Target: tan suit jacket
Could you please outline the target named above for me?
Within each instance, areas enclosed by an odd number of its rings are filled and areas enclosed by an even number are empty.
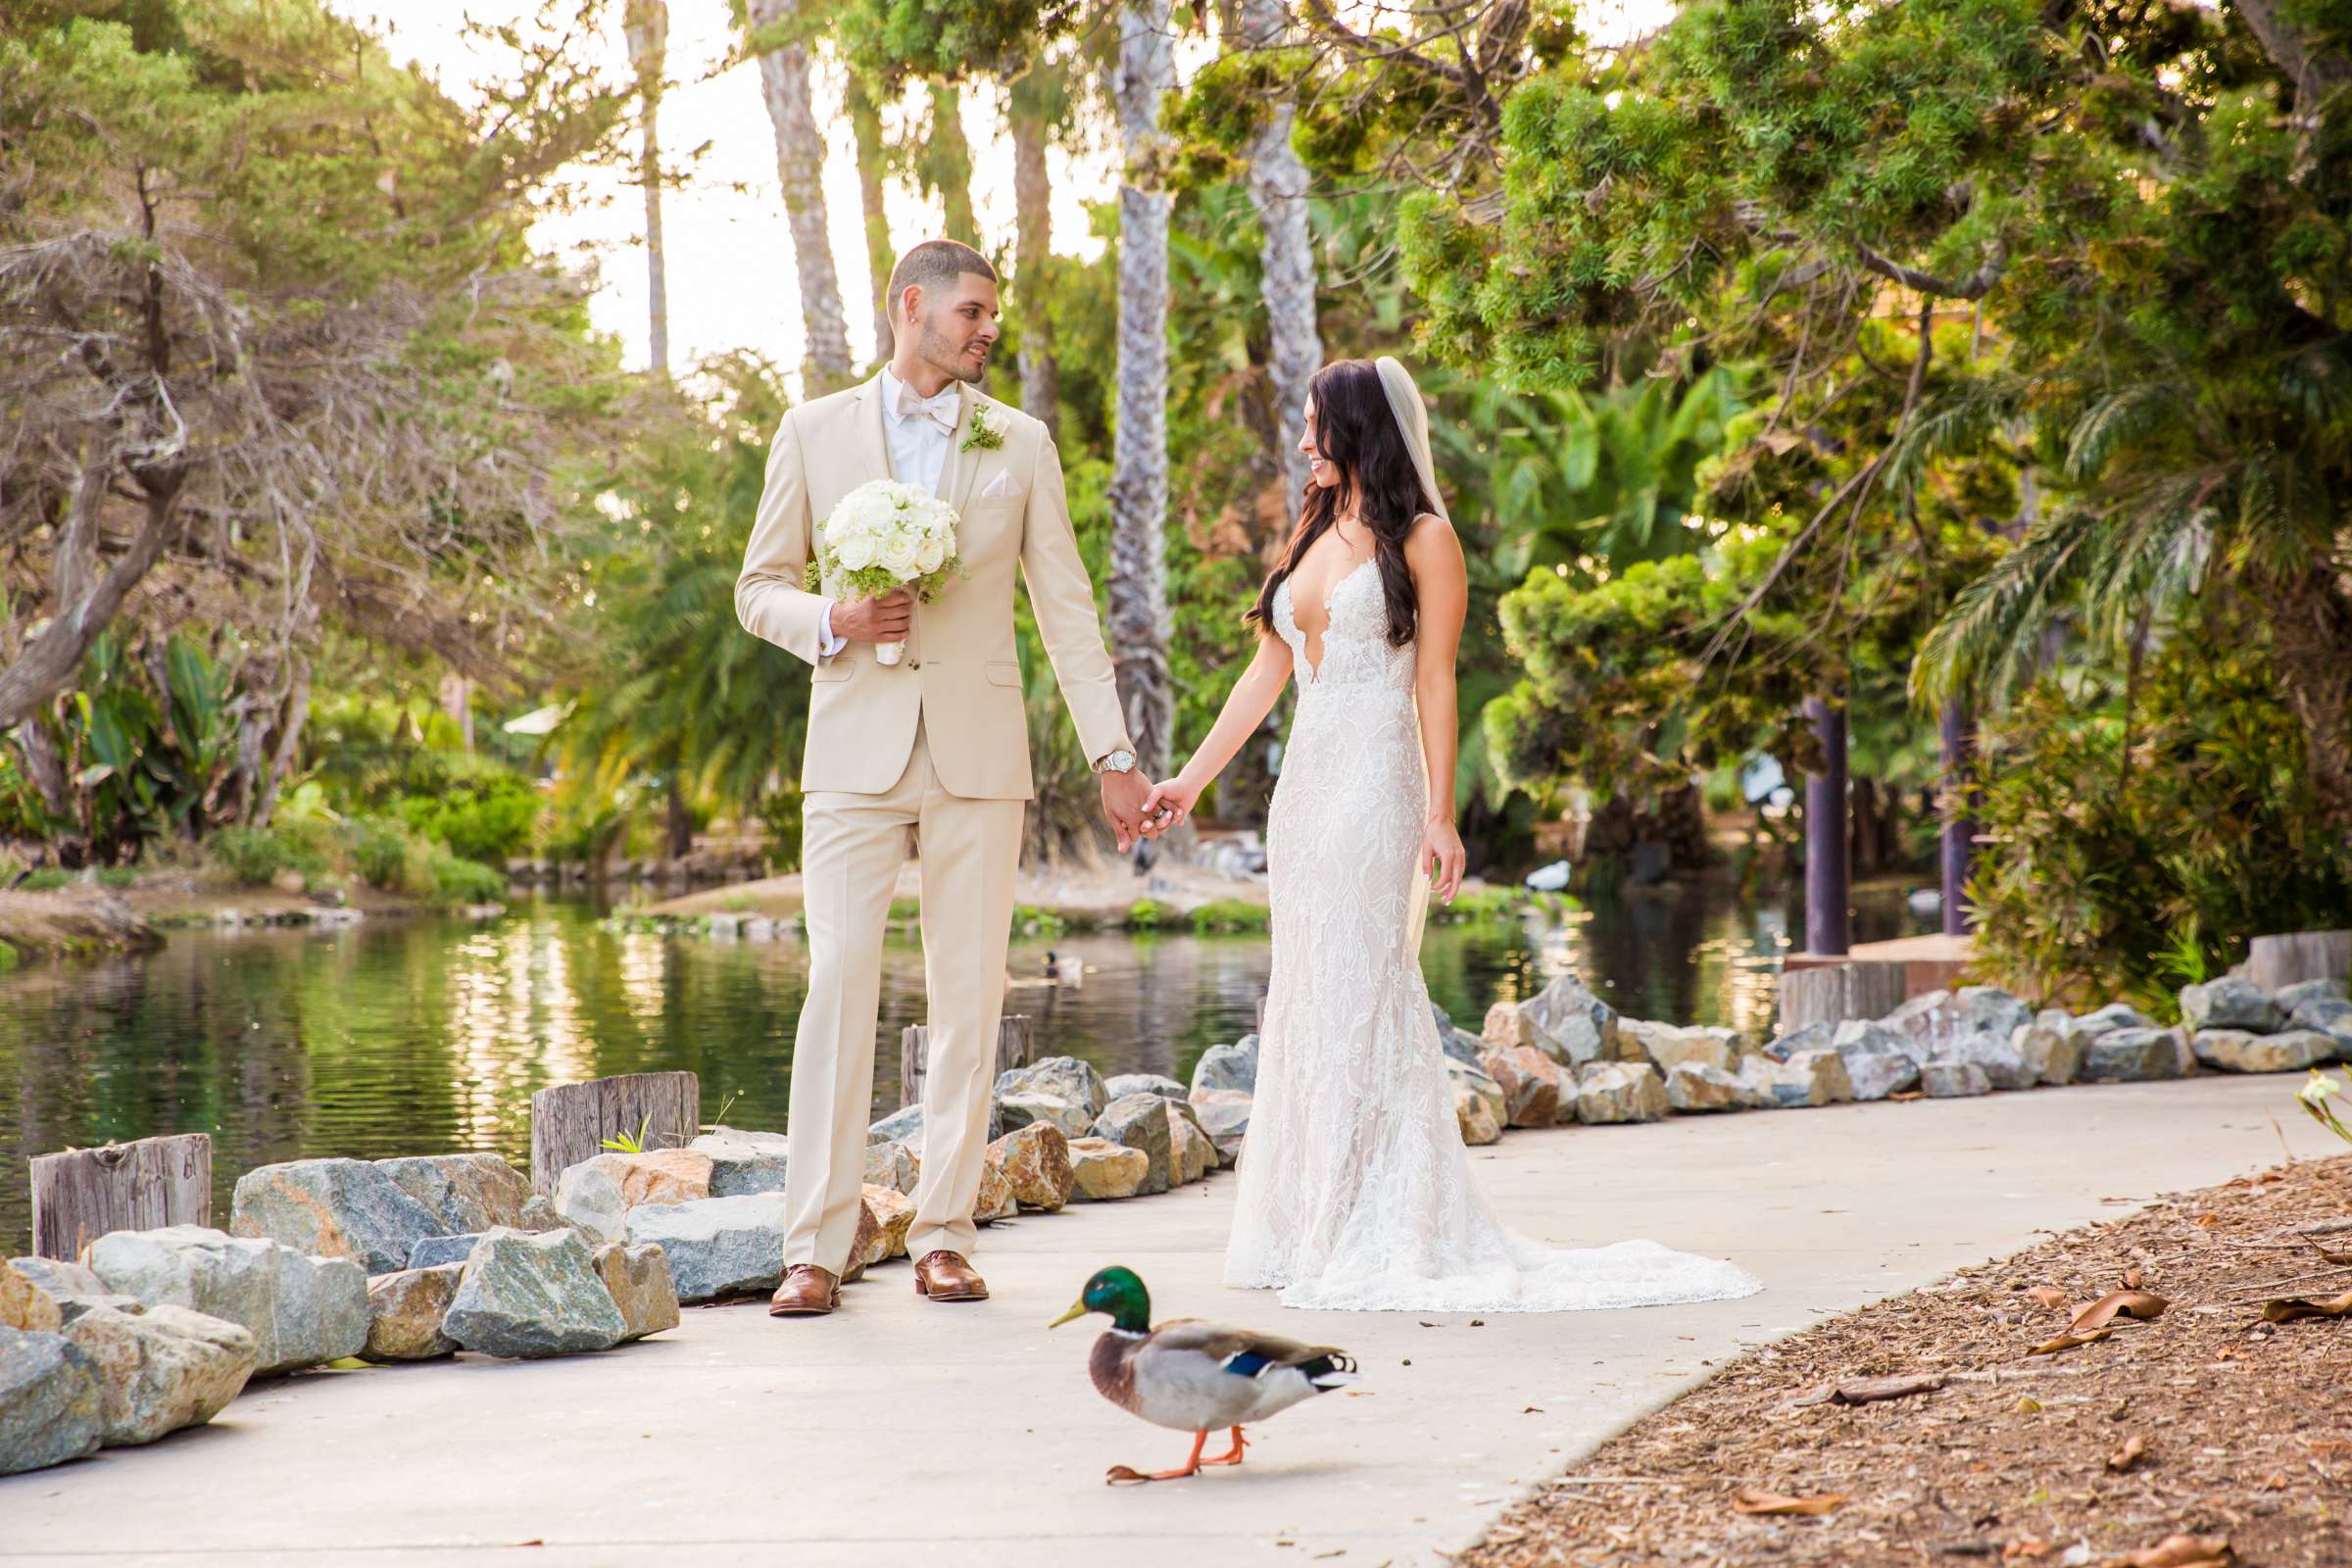
[[[891,476],[879,377],[789,411],[771,444],[764,486],[735,596],[742,626],[814,665],[802,790],[876,795],[890,791],[908,765],[919,720],[942,787],[966,799],[1028,800],[1033,792],[1013,611],[1014,567],[1024,576],[1040,633],[1089,760],[1130,746],[1093,595],[1070,522],[1057,452],[1041,421],[965,386],[939,491],[958,514],[957,546],[967,576],[951,578],[931,604],[916,606],[904,659],[896,667],[879,663],[872,643],[856,642],[829,660],[819,654],[824,602],[844,593],[811,594],[805,587],[805,566],[822,540],[822,521],[845,495],[867,480]],[[962,450],[976,416],[1004,437],[1001,446]]]

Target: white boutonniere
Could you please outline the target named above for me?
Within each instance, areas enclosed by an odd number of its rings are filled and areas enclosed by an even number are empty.
[[[1001,448],[1004,443],[1004,431],[987,421],[986,410],[984,406],[974,408],[969,426],[959,446],[959,451],[990,450]]]

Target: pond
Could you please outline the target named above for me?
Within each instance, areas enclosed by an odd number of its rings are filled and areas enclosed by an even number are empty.
[[[606,930],[584,901],[527,898],[489,923],[437,917],[380,918],[331,932],[297,928],[179,933],[155,954],[27,968],[0,980],[0,1103],[14,1108],[0,1132],[0,1245],[21,1252],[30,1235],[25,1160],[37,1152],[165,1133],[207,1131],[216,1142],[217,1222],[225,1225],[233,1181],[253,1165],[290,1158],[489,1151],[528,1167],[528,1096],[548,1084],[639,1070],[693,1069],[701,1075],[705,1118],[778,1130],[784,1126],[794,1025],[806,985],[806,951],[797,940],[744,945]],[[1639,1017],[1769,1029],[1779,963],[1802,918],[1795,904],[1744,903],[1703,888],[1633,891],[1550,926],[1532,920],[1432,927],[1422,960],[1433,998],[1473,1030],[1493,1000],[1520,998],[1572,969],[1620,1010]],[[1007,1010],[1035,1018],[1039,1053],[1082,1055],[1106,1072],[1150,1070],[1186,1078],[1202,1050],[1250,1031],[1271,957],[1264,937],[1130,936],[1114,933],[1015,943]],[[900,1029],[923,1017],[921,950],[912,936],[893,939],[885,970],[874,1111],[896,1108]],[[1856,941],[1926,928],[1895,890],[1857,901]],[[1039,984],[1049,947],[1088,966],[1078,987]]]

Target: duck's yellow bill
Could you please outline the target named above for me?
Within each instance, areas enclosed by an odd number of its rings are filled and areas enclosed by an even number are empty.
[[[1049,1328],[1056,1327],[1087,1314],[1088,1309],[1082,1300],[1073,1304],[1068,1310],[1049,1324]]]

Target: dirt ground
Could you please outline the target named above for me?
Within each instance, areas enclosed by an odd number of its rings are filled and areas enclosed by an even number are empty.
[[[2287,1296],[2352,1309],[2352,1156],[2289,1165],[2219,1188],[2172,1196],[2119,1219],[2058,1235],[2025,1252],[1824,1323],[1729,1365],[1709,1383],[1641,1422],[1507,1513],[1486,1541],[1457,1559],[1466,1568],[1666,1564],[1941,1564],[1971,1561],[2158,1568],[2352,1564],[2352,1321],[2322,1316],[2269,1323],[2263,1302]],[[2103,1336],[2041,1353],[2084,1307],[2127,1290],[2147,1320],[2119,1311]]]

